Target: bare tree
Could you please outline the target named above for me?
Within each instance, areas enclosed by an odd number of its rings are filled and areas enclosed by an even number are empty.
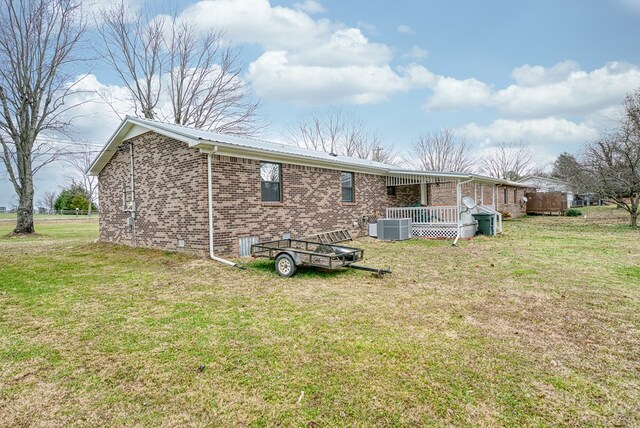
[[[85,193],[89,203],[87,215],[91,215],[92,205],[96,200],[98,191],[98,178],[94,176],[90,176],[86,173],[92,163],[95,156],[95,148],[86,143],[77,143],[74,151],[67,154],[64,159],[73,168],[73,173],[67,175],[67,177],[72,184],[77,184],[81,186],[85,189]]]
[[[368,132],[363,122],[346,113],[341,109],[333,109],[325,112],[313,111],[301,118],[287,130],[285,137],[291,143],[299,147],[340,155],[351,156],[387,163],[394,163],[397,156],[392,148],[384,146],[378,134]]]
[[[45,192],[43,196],[41,198],[38,203],[42,206],[46,208],[50,211],[54,209],[55,199],[56,201],[57,195],[58,196],[56,192],[52,191],[50,192]]]
[[[98,28],[104,44],[106,61],[115,71],[128,90],[137,114],[150,119],[160,118],[176,123],[235,135],[254,136],[260,133],[266,125],[258,113],[259,103],[254,100],[250,90],[241,77],[243,66],[237,51],[225,43],[224,33],[214,30],[201,34],[193,24],[178,17],[153,17],[150,11],[134,14],[129,12],[122,0],[117,5],[101,12],[103,22]]]
[[[199,37],[194,26],[181,18],[174,22],[170,39],[167,46],[170,67],[169,71],[170,79],[168,90],[171,103],[171,118],[175,123],[197,127],[235,135],[250,136],[257,135],[266,126],[258,114],[259,102],[253,99],[247,86],[240,77],[243,65],[239,57],[239,52],[224,44],[224,34],[219,31],[211,31]]]
[[[159,19],[151,21],[146,13],[136,14],[129,13],[123,0],[114,6],[101,12],[102,24],[96,27],[104,43],[106,60],[116,72],[120,79],[127,87],[137,114],[141,114],[145,118],[154,119],[162,88],[161,76],[166,62],[166,56],[163,51],[164,39],[163,33],[164,27],[164,21]]]
[[[54,146],[38,138],[43,132],[64,130],[68,123],[64,116],[73,106],[65,105],[65,99],[74,89],[70,66],[77,60],[73,54],[84,31],[84,26],[81,21],[79,3],[68,0],[0,0],[0,101],[0,144],[3,152],[0,156],[18,197],[16,234],[34,233],[33,216],[33,200],[34,196],[33,177],[45,165],[53,161],[59,155]]]
[[[535,167],[533,154],[527,145],[522,142],[516,143],[509,143],[503,142],[498,145],[493,152],[484,156],[480,162],[480,172],[488,176],[508,180],[517,180],[529,174]]]
[[[366,134],[367,138],[360,139],[360,141],[357,145],[354,155],[359,158],[372,160],[378,162],[389,164],[394,164],[397,162],[398,156],[397,152],[392,148],[384,146],[380,136],[376,133],[371,134]]]
[[[623,114],[618,132],[600,138],[587,145],[583,155],[583,164],[584,168],[591,178],[590,182],[600,196],[606,198],[630,213],[632,226],[637,226],[638,208],[640,201],[640,89],[627,95],[623,103]]]
[[[430,171],[471,172],[473,168],[473,162],[471,156],[471,148],[464,139],[457,138],[453,130],[445,128],[440,131],[426,134],[419,137],[417,142],[414,143],[411,150],[412,164],[416,167],[423,170]]]

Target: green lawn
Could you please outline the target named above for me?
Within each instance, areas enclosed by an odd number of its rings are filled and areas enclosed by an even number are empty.
[[[77,216],[72,214],[70,215],[56,214],[34,214],[35,221],[41,220],[54,219],[67,219],[65,220],[83,219],[81,218],[87,219],[86,215],[81,216]],[[0,213],[0,221],[16,221],[16,213],[8,213]],[[97,218],[97,214],[93,213],[89,218]]]
[[[453,426],[640,426],[640,231],[628,228],[625,213],[609,208],[584,210],[586,217],[533,217],[505,222],[505,234],[496,238],[476,238],[451,248],[450,241],[414,240],[391,244],[364,238],[353,243],[365,248],[369,266],[390,266],[395,273],[380,279],[362,271],[305,271],[290,279],[278,278],[271,262],[249,260],[244,271],[186,255],[92,243],[98,234],[96,221],[36,221],[38,236],[30,238],[0,237],[0,426]],[[0,236],[10,232],[13,224],[0,221]]]

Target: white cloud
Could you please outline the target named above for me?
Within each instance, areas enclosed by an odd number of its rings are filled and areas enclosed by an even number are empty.
[[[456,129],[456,133],[472,141],[479,141],[486,145],[491,145],[504,142],[522,141],[529,145],[549,145],[578,143],[590,140],[597,136],[598,130],[584,123],[576,123],[562,118],[548,117],[543,119],[521,120],[498,119],[485,126],[472,123]]]
[[[301,11],[305,12],[309,14],[313,14],[322,13],[327,10],[323,7],[321,3],[315,0],[306,0],[302,2],[298,2],[294,4],[294,8]]]
[[[279,6],[271,6],[268,0],[247,0],[241,1],[226,0],[200,1],[186,8],[180,16],[203,29],[215,28],[223,28],[228,36],[235,42],[259,44],[270,50],[297,49],[303,49],[321,44],[336,30],[343,27],[325,19],[314,20],[305,11]]]
[[[546,68],[541,66],[531,66],[527,64],[513,69],[511,75],[518,85],[528,87],[561,82],[570,77],[572,73],[580,71],[579,64],[573,61],[565,61],[555,65],[550,68]]]
[[[411,35],[415,35],[416,33],[407,25],[402,24],[397,27],[397,31],[403,34]]]
[[[472,107],[484,104],[490,100],[491,96],[491,87],[480,81],[474,78],[460,80],[450,77],[438,76],[431,86],[433,94],[424,106],[429,110],[435,110],[442,111],[453,110],[466,107]]]
[[[403,74],[396,73],[387,65],[348,65],[333,67],[292,63],[286,51],[268,51],[249,66],[249,76],[257,93],[264,97],[301,103],[325,103],[336,102],[356,104],[378,103],[387,100],[395,93],[402,92],[425,83],[430,73],[416,65],[399,71]]]
[[[600,68],[589,72],[578,70],[573,65],[559,73],[556,69],[544,70],[538,74],[539,78],[533,78],[531,74],[525,80],[529,83],[538,82],[537,86],[512,85],[495,93],[492,102],[502,114],[517,117],[540,117],[548,115],[565,114],[583,114],[613,105],[620,104],[626,93],[640,86],[640,69],[636,66],[618,62],[611,62]]]
[[[393,55],[392,49],[387,45],[370,41],[360,28],[349,27],[326,19],[314,19],[309,14],[319,11],[317,2],[300,1],[292,8],[271,5],[268,0],[219,0],[215,1],[200,1],[186,8],[181,16],[204,29],[214,26],[224,29],[227,35],[237,42],[258,44],[264,48],[264,53],[249,65],[247,76],[257,94],[265,98],[292,101],[308,104],[335,103],[339,102],[360,104],[386,101],[394,94],[415,87],[422,81],[430,79],[429,74],[412,66],[395,70],[390,65]],[[413,59],[425,58],[427,52],[416,46],[411,52]]]
[[[428,57],[429,53],[427,50],[422,48],[417,45],[412,45],[412,46],[409,50],[409,51],[404,54],[403,57],[415,60],[417,61],[425,59]]]
[[[78,106],[68,112],[74,134],[74,137],[99,144],[104,144],[111,135],[125,115],[134,113],[133,107],[127,88],[116,85],[108,85],[99,81],[95,74],[80,76],[75,88],[78,92],[67,97],[65,102],[71,105],[74,104]]]
[[[290,61],[295,64],[303,64],[309,66],[317,65],[334,67],[349,66],[359,66],[380,65],[388,63],[392,55],[391,51],[385,44],[370,43],[367,38],[363,35],[359,29],[351,28],[336,31],[330,36],[329,40],[317,46],[302,50],[296,51],[290,55]]]
[[[112,7],[117,3],[112,0],[81,0],[82,13],[87,19],[87,25],[92,26],[97,22],[102,22],[101,11]],[[142,7],[143,0],[124,0],[125,6],[130,13],[137,13]]]
[[[431,110],[453,110],[472,107],[488,107],[495,108],[505,117],[529,119],[558,115],[583,115],[620,104],[626,93],[640,86],[640,68],[634,65],[618,62],[612,62],[590,72],[580,70],[577,63],[566,61],[549,68],[525,65],[514,69],[512,75],[517,83],[496,91],[486,84],[473,78],[462,80],[449,77],[440,77],[432,88],[433,94],[424,105]]]

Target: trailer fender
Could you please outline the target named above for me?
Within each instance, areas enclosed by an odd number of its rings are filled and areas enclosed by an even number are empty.
[[[293,260],[296,266],[298,266],[302,265],[302,262],[299,257],[299,253],[298,255],[295,251],[282,251],[278,253],[275,258],[276,258],[282,254],[286,254],[290,256]]]

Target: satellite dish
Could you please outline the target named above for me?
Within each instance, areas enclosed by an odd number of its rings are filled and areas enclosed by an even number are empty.
[[[469,196],[466,196],[462,198],[462,202],[465,206],[468,209],[472,209],[476,206],[476,202],[475,199]]]
[[[525,196],[522,197],[522,202],[525,203],[528,201],[528,198]]]

